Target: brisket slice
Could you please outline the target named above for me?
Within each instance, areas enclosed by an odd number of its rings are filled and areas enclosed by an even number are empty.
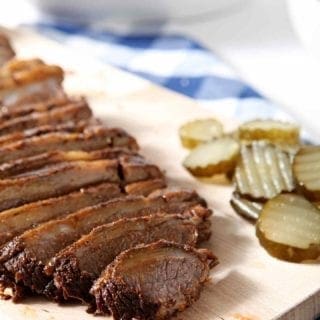
[[[81,100],[71,102],[59,108],[56,108],[47,112],[36,112],[29,115],[17,117],[0,123],[0,135],[3,135],[28,129],[44,125],[50,124],[55,125],[63,123],[69,121],[78,122],[82,120],[88,120],[92,116],[92,112],[86,101],[83,99],[79,99]]]
[[[217,259],[211,252],[205,249],[195,249],[190,246],[164,241],[154,243],[130,249],[120,254],[105,270],[91,289],[91,293],[95,296],[98,314],[105,314],[110,310],[115,320],[129,320],[133,319],[148,320],[168,319],[179,311],[182,311],[199,298],[202,287],[208,281],[210,268],[217,264]]]
[[[61,218],[82,208],[104,202],[109,199],[121,196],[122,194],[118,184],[110,183],[100,183],[102,184],[82,188],[78,190],[59,197],[51,198],[34,202],[15,208],[0,212],[0,246],[3,245],[14,237],[21,234],[25,231],[50,220]]]
[[[2,33],[0,33],[0,67],[15,56],[15,53],[12,47],[8,38]]]
[[[61,195],[78,189],[84,186],[101,182],[112,182],[119,183],[120,179],[118,175],[118,160],[98,160],[96,161],[85,161],[65,162],[43,168],[31,174],[11,179],[0,180],[0,211],[21,205],[27,203],[52,197]]]
[[[1,123],[8,120],[13,119],[24,116],[29,115],[35,112],[37,113],[42,112],[47,112],[64,106],[70,103],[76,102],[79,99],[69,98],[65,96],[64,97],[49,99],[41,102],[33,103],[25,103],[17,106],[13,106],[7,107],[3,106],[0,110],[0,121]]]
[[[113,159],[86,161],[67,161],[47,166],[37,170],[24,173],[10,179],[0,180],[0,211],[31,202],[61,195],[76,190],[81,187],[102,182],[115,182],[124,185],[133,181],[141,181],[156,178],[164,178],[159,168],[144,161],[145,166],[141,160],[139,167],[126,170],[126,166],[130,166],[130,157],[120,155],[118,159]],[[137,156],[132,156],[132,161],[136,161]],[[124,170],[127,174],[122,174]]]
[[[0,178],[2,179],[16,176],[20,174],[39,169],[49,165],[67,161],[71,162],[74,161],[89,161],[105,159],[116,159],[124,155],[137,155],[135,152],[124,148],[108,148],[104,149],[96,150],[88,152],[79,150],[67,151],[54,151],[47,153],[40,154],[33,156],[19,159],[4,163],[0,165]]]
[[[75,133],[55,132],[29,138],[11,143],[0,147],[0,163],[6,162],[36,155],[57,150],[65,151],[72,150],[80,150],[89,151],[111,147],[121,147],[136,151],[138,148],[137,144],[134,138],[130,136],[124,131],[120,129],[109,129],[102,127],[90,127],[82,133]]]
[[[112,262],[117,255],[126,250],[142,243],[147,244],[163,239],[182,244],[187,244],[195,246],[197,241],[197,219],[196,223],[189,219],[176,215],[154,215],[150,216],[130,219],[122,219],[116,222],[95,228],[90,233],[57,254],[52,260],[45,272],[49,275],[54,274],[54,283],[58,290],[62,292],[65,300],[72,298],[89,303],[93,300],[89,292],[94,280],[97,279],[105,267]]]
[[[13,59],[0,68],[0,100],[2,105],[9,106],[18,105],[28,103],[44,101],[52,98],[65,96],[61,85],[63,80],[64,75],[63,71],[60,67],[52,65],[47,65],[39,59],[21,60]]]
[[[55,125],[49,124],[27,129],[23,131],[15,132],[8,134],[0,136],[0,146],[11,143],[17,141],[22,140],[41,135],[54,132],[79,133],[83,133],[86,128],[94,125],[98,125],[98,123],[95,119],[91,118],[89,120],[85,120],[77,122],[71,121],[65,122],[61,124]]]
[[[50,261],[58,252],[79,239],[83,235],[87,234],[94,228],[103,224],[113,222],[122,218],[131,218],[161,213],[177,213],[191,217],[196,213],[200,219],[206,220],[211,215],[211,211],[193,201],[185,201],[186,196],[180,197],[178,195],[170,201],[166,200],[164,196],[154,197],[129,196],[112,200],[90,207],[81,210],[62,219],[45,223],[36,228],[25,232],[6,244],[0,251],[0,268],[2,272],[2,289],[9,286],[15,290],[24,286],[31,288],[35,292],[40,293],[53,291],[51,296],[55,296],[52,277],[45,274],[44,270],[46,263],[50,265]]]
[[[118,184],[112,183],[102,183],[100,184],[81,188],[79,191],[75,191],[64,195],[34,202],[0,212],[0,247],[13,238],[18,235],[29,229],[36,227],[42,223],[55,219],[60,219],[82,208],[104,202],[110,199],[122,196],[129,193],[123,193]],[[158,185],[165,186],[165,183],[163,179],[153,179],[134,183],[139,190],[139,194],[147,195],[159,187]]]

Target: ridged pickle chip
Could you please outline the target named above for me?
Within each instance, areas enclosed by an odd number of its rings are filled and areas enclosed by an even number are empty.
[[[189,122],[180,127],[179,131],[179,135],[181,140],[182,145],[187,148],[192,149],[200,144],[208,142],[218,138],[222,137],[223,133],[223,125],[216,119],[211,118],[209,119],[201,119]]]
[[[285,191],[289,192],[295,189],[290,156],[287,152],[283,151],[274,145],[264,141],[254,141],[251,145],[242,144],[240,154],[240,159],[235,171],[234,178],[236,185],[236,190],[243,196],[255,200],[264,201],[272,198],[278,194]]]
[[[294,157],[293,166],[293,172],[297,182],[307,198],[316,201],[320,201],[320,146],[303,146],[299,151]]]
[[[226,174],[234,170],[236,165],[239,153],[239,146],[238,142],[233,139],[229,137],[225,137],[200,145],[191,151],[189,155],[186,158],[183,163],[184,167],[195,176],[202,177],[211,177],[217,174]]]
[[[263,204],[258,202],[252,201],[244,198],[236,192],[234,192],[231,198],[230,203],[235,212],[247,219],[254,221],[258,219],[263,206]]]
[[[287,261],[296,262],[301,262],[305,260],[312,260],[320,258],[320,210],[310,202],[300,195],[294,194],[281,194],[267,202],[264,206],[260,214],[256,227],[256,233],[262,246],[273,256]]]
[[[290,144],[294,145],[300,143],[300,130],[298,126],[292,123],[273,120],[255,120],[244,123],[238,128],[239,133],[239,139],[248,141],[259,140],[267,140],[274,143],[286,144],[286,145]]]

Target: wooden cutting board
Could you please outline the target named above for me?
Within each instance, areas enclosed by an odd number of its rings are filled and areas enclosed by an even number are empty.
[[[207,246],[220,258],[220,265],[212,271],[212,279],[204,289],[199,301],[186,311],[179,315],[178,319],[193,320],[266,320],[270,319],[303,320],[313,319],[320,311],[320,264],[293,264],[280,261],[269,256],[259,244],[255,236],[254,226],[237,216],[229,206],[229,201],[232,189],[229,185],[204,183],[194,179],[182,168],[181,163],[187,152],[180,145],[177,132],[180,125],[190,119],[212,116],[217,116],[223,121],[227,129],[232,129],[236,124],[235,119],[221,118],[222,110],[214,109],[209,112],[203,109],[192,100],[154,85],[144,80],[92,60],[78,52],[72,52],[56,43],[25,30],[8,31],[20,57],[40,57],[49,62],[61,65],[67,70],[65,85],[68,93],[87,95],[96,115],[102,119],[108,126],[121,126],[137,138],[142,148],[142,154],[163,168],[172,183],[186,187],[195,188],[208,202],[214,213],[212,220],[213,235]],[[36,319],[47,320],[69,319],[86,320],[95,318],[85,312],[85,307],[72,305],[62,307],[41,298],[31,298],[20,304],[14,304],[10,301],[0,301],[0,320]]]

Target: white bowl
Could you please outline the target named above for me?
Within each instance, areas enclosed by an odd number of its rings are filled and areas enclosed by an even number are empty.
[[[293,26],[305,47],[311,51],[315,55],[320,59],[320,0],[287,0],[288,7]]]
[[[143,23],[148,22],[157,22],[172,19],[186,18],[221,10],[231,7],[241,0],[63,0],[28,0],[33,3],[45,14],[57,20],[76,22],[94,22],[108,19],[129,22]]]

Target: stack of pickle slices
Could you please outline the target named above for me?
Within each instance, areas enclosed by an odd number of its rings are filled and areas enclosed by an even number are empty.
[[[231,179],[235,188],[231,198],[230,203],[235,212],[256,223],[256,234],[262,246],[273,256],[290,262],[300,262],[319,259],[320,253],[320,146],[312,146],[303,144],[300,137],[300,128],[296,124],[272,120],[254,120],[241,124],[235,132],[225,134],[222,123],[215,119],[202,119],[186,123],[179,130],[180,138],[183,146],[191,150],[183,163],[184,167],[194,176],[200,178],[213,176],[222,174]]]

